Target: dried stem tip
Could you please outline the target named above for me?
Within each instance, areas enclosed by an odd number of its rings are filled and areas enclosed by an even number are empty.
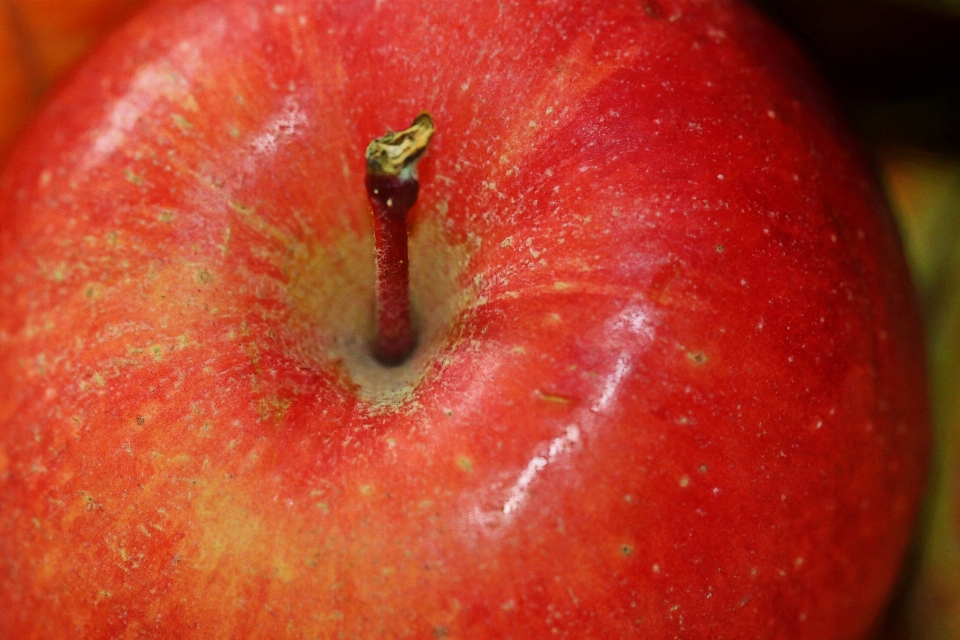
[[[372,141],[368,146],[366,151],[367,173],[397,177],[402,180],[415,177],[415,169],[416,163],[427,149],[435,129],[432,118],[427,112],[421,112],[414,120],[410,128],[397,132],[389,132],[385,135]]]

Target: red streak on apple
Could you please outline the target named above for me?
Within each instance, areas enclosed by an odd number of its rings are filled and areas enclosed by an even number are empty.
[[[906,548],[924,482],[927,444],[923,351],[913,297],[895,230],[868,170],[804,60],[782,35],[734,0],[535,0],[431,2],[420,0],[160,0],[113,37],[60,88],[0,175],[0,635],[6,637],[147,637],[780,638],[862,638],[882,608]],[[364,187],[364,148],[371,139],[422,110],[430,111],[439,127],[420,171],[420,198],[410,217],[410,297],[418,346],[401,366],[384,367],[373,358],[375,281],[373,230]]]

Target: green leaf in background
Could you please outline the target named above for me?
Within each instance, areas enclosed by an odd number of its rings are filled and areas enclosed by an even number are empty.
[[[878,153],[889,197],[904,234],[904,240],[925,315],[931,380],[934,446],[928,499],[920,527],[916,560],[901,611],[895,613],[896,631],[893,637],[915,640],[960,640],[960,263],[960,158],[951,158],[919,150],[893,149]]]

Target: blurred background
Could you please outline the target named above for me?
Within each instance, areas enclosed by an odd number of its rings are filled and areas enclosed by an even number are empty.
[[[910,558],[888,613],[876,630],[878,640],[960,640],[960,437],[960,257],[960,0],[750,0],[756,7],[798,40],[822,71],[874,163],[900,225],[926,321],[935,440],[930,490]],[[0,163],[21,128],[40,105],[47,90],[83,54],[146,0],[0,0]]]
[[[145,4],[144,0],[0,0],[0,161],[13,139],[39,105],[48,88],[84,53],[140,6]]]

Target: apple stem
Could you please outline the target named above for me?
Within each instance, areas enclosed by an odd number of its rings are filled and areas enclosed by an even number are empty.
[[[419,187],[416,172],[416,164],[426,150],[435,129],[431,116],[423,111],[415,118],[410,128],[397,132],[391,132],[372,141],[366,151],[366,191],[373,212],[375,251],[377,271],[376,304],[376,336],[373,354],[379,362],[390,367],[400,364],[413,352],[417,339],[411,316],[408,252],[407,215],[418,199]]]

